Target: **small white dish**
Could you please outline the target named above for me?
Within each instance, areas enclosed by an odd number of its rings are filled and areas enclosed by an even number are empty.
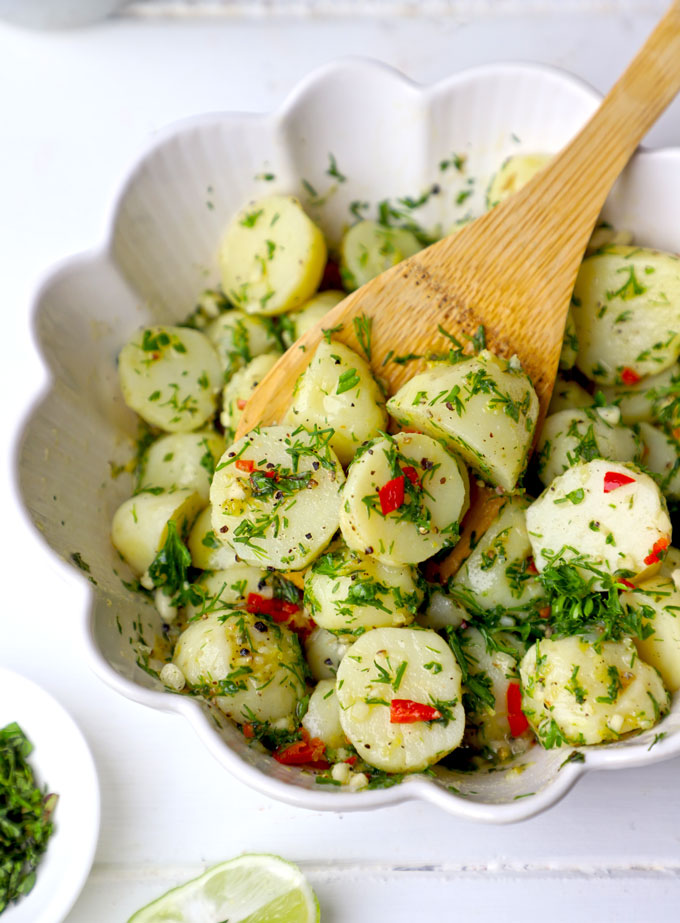
[[[33,682],[14,672],[0,668],[0,729],[15,721],[35,747],[28,758],[40,787],[58,794],[58,802],[53,816],[54,832],[37,870],[36,882],[31,892],[7,908],[2,915],[2,923],[60,923],[74,904],[88,876],[93,860],[98,838],[100,818],[100,793],[94,761],[83,735],[71,717],[55,699]]]
[[[27,422],[18,458],[20,489],[29,516],[53,550],[94,584],[91,611],[82,614],[82,628],[95,672],[118,692],[147,706],[183,714],[218,761],[237,778],[273,798],[315,810],[363,810],[417,798],[433,802],[456,816],[495,824],[522,820],[558,802],[585,770],[643,765],[680,754],[680,695],[662,725],[638,737],[586,751],[586,763],[564,762],[569,752],[534,747],[517,766],[492,772],[461,773],[437,769],[436,777],[416,775],[388,789],[355,792],[316,784],[314,776],[257,753],[225,717],[186,695],[173,695],[139,665],[163,645],[163,629],[156,608],[122,584],[131,578],[109,541],[112,513],[132,492],[129,477],[111,478],[109,465],[128,461],[137,430],[135,416],[122,404],[115,358],[133,331],[143,324],[175,323],[189,315],[200,293],[218,280],[217,245],[227,221],[247,200],[273,193],[297,193],[333,243],[349,220],[352,203],[370,203],[369,218],[380,200],[419,195],[438,186],[416,217],[422,224],[450,229],[468,213],[481,214],[489,179],[510,153],[559,151],[597,108],[598,94],[579,80],[557,69],[525,64],[495,64],[461,72],[434,86],[420,87],[387,66],[360,59],[344,59],[325,66],[307,77],[274,114],[220,113],[191,118],[160,133],[127,175],[112,212],[108,238],[102,247],[64,263],[42,286],[35,309],[35,335],[54,382]],[[604,215],[618,227],[633,230],[639,243],[680,252],[680,149],[637,153],[608,200]],[[455,154],[465,157],[466,172],[441,168]],[[347,181],[337,182],[328,171],[331,154]]]

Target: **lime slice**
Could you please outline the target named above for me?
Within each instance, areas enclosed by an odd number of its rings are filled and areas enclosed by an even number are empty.
[[[241,856],[212,867],[202,875],[172,890],[134,914],[127,923],[319,923],[319,908],[316,896],[298,868],[275,855],[251,854]]]

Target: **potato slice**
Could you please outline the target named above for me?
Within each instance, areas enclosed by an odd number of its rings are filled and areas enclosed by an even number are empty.
[[[437,441],[425,435],[400,433],[393,437],[386,436],[369,443],[351,465],[343,492],[340,513],[340,527],[346,543],[352,549],[392,565],[417,563],[456,543],[459,533],[459,523],[468,506],[468,477],[464,466]],[[386,501],[385,505],[381,500],[381,490]]]
[[[221,435],[213,431],[201,431],[190,433],[175,433],[160,437],[149,448],[144,456],[140,484],[140,490],[159,488],[167,490],[179,488],[188,488],[198,493],[204,503],[208,502],[210,485],[216,463],[225,450],[225,440]]]
[[[190,552],[193,566],[202,570],[217,570],[224,569],[238,562],[238,556],[230,547],[217,539],[212,526],[212,510],[208,504],[199,514],[196,519],[187,539],[187,546]]]
[[[601,389],[608,403],[615,404],[620,408],[622,421],[627,424],[642,422],[651,423],[671,417],[666,421],[673,426],[677,425],[680,421],[669,407],[673,399],[673,391],[677,396],[677,386],[680,381],[680,365],[676,363],[658,374],[641,378],[638,382],[632,381],[627,384],[604,386]]]
[[[616,740],[626,733],[653,727],[670,706],[670,697],[658,673],[639,658],[632,640],[602,642],[596,645],[577,637],[569,637],[556,640],[546,639],[533,645],[519,664],[523,698],[522,708],[542,745],[546,748],[587,745]]]
[[[343,344],[335,342],[320,342],[309,365],[296,384],[292,401],[283,421],[295,426],[330,428],[334,431],[329,443],[344,466],[348,466],[360,445],[375,436],[387,427],[387,416],[384,397],[365,359]]]
[[[245,605],[249,593],[255,593],[270,599],[273,594],[271,586],[272,572],[262,568],[243,563],[232,563],[224,569],[203,573],[193,585],[195,589],[194,596],[202,595],[202,601],[192,602],[185,607],[184,615],[188,622],[207,614],[229,613],[238,605]]]
[[[486,531],[455,576],[454,585],[469,590],[478,604],[486,610],[499,606],[509,609],[519,609],[529,607],[533,601],[544,595],[544,590],[536,578],[536,572],[531,559],[532,550],[526,526],[526,510],[529,504],[524,498],[512,497],[505,501],[496,519]]]
[[[117,550],[138,576],[144,574],[166,541],[168,532],[167,524],[171,519],[177,524],[180,535],[192,523],[203,504],[199,494],[189,489],[179,489],[174,491],[160,494],[142,493],[129,498],[115,512],[112,523],[112,543]]]
[[[249,315],[237,309],[233,309],[220,314],[204,331],[215,347],[227,380],[236,371],[249,363],[256,357],[264,353],[275,352],[281,348],[271,318],[257,315]]]
[[[637,425],[644,445],[644,453],[643,458],[646,468],[657,477],[657,481],[665,497],[673,499],[680,499],[680,443],[674,436],[667,433],[659,427],[643,422]]]
[[[409,772],[423,770],[460,745],[465,725],[465,716],[461,700],[461,671],[452,652],[444,640],[432,630],[406,628],[378,628],[364,634],[354,643],[339,666],[336,687],[343,730],[362,758],[372,766],[390,772]],[[437,720],[419,720],[413,723],[392,723],[392,702],[396,698],[434,707],[442,716]]]
[[[661,552],[670,543],[671,525],[665,502],[654,480],[631,465],[602,460],[594,460],[588,463],[575,465],[556,478],[527,511],[527,527],[537,568],[541,572],[554,557],[567,561],[579,555],[611,572],[638,575],[650,568],[658,570]]]
[[[339,290],[327,290],[317,293],[292,314],[288,318],[293,327],[294,334],[288,345],[300,337],[319,321],[334,307],[346,297],[346,292]]]
[[[409,230],[383,226],[371,220],[362,220],[348,229],[341,242],[341,264],[340,269],[344,286],[350,291],[358,288],[383,272],[422,249],[422,245],[416,236]]]
[[[647,637],[633,639],[641,659],[658,670],[667,688],[672,692],[680,690],[680,592],[672,580],[665,576],[659,575],[640,584],[636,590],[624,593],[620,599],[628,608],[640,611],[643,628],[649,632]]]
[[[340,636],[317,626],[312,631],[304,642],[305,657],[312,675],[316,680],[329,679],[334,679],[340,662],[353,642],[353,638],[349,636]]]
[[[337,749],[347,745],[347,740],[340,721],[340,711],[336,693],[335,680],[326,679],[319,682],[310,696],[307,710],[302,720],[302,724],[312,737],[320,739],[331,749]]]
[[[300,306],[314,294],[321,280],[327,257],[326,244],[321,230],[311,221],[296,198],[288,196],[271,196],[251,203],[234,217],[220,244],[219,257],[223,290],[233,304],[247,313],[270,315],[280,314]]]
[[[593,397],[580,385],[576,382],[562,378],[558,375],[553,392],[548,410],[548,416],[564,410],[593,406]],[[613,399],[609,403],[614,403]]]
[[[156,326],[141,330],[121,350],[118,360],[120,386],[126,404],[148,423],[169,432],[190,432],[203,426],[215,412],[217,395],[222,379],[222,373],[216,352],[210,340],[201,332],[188,328],[169,326]]]
[[[680,353],[680,257],[641,247],[615,245],[606,247],[584,259],[579,270],[572,301],[579,348],[576,365],[587,377],[601,385],[620,384],[633,374],[641,377],[657,374],[675,363]]]
[[[559,363],[559,368],[565,371],[573,368],[576,362],[579,346],[578,342],[577,331],[572,308],[570,307],[567,314]]]
[[[192,691],[214,701],[228,717],[239,723],[251,721],[275,721],[292,716],[306,689],[304,663],[296,636],[283,626],[241,610],[226,617],[223,612],[209,615],[189,624],[177,641],[172,662],[180,669]]]
[[[543,169],[552,158],[552,155],[545,153],[523,153],[509,156],[493,176],[486,194],[486,200],[487,208],[492,208],[499,204],[521,188]]]
[[[620,423],[620,413],[616,406],[565,410],[550,415],[545,420],[537,446],[537,473],[544,486],[568,468],[581,461],[589,461],[596,457],[625,462],[639,460],[642,449],[641,443],[634,431]]]
[[[519,365],[503,360],[484,350],[478,356],[453,364],[441,363],[409,380],[388,402],[388,412],[404,426],[416,429],[441,440],[486,480],[509,491],[514,488],[526,465],[527,457],[538,415],[538,399],[530,381]]]
[[[301,427],[295,430],[282,426],[274,426],[253,431],[233,444],[218,464],[210,492],[213,529],[216,537],[228,544],[246,563],[261,564],[283,570],[299,570],[307,566],[329,543],[338,526],[340,497],[339,490],[344,481],[344,474],[335,454],[329,447],[327,434],[310,433]]]
[[[234,436],[247,402],[258,385],[280,358],[280,353],[270,353],[259,355],[242,368],[234,373],[223,389],[222,400],[223,408],[220,417],[220,421],[225,430],[225,434],[230,441]]]
[[[369,629],[386,626],[403,626],[412,622],[424,595],[414,569],[405,565],[397,566],[386,564],[375,558],[365,556],[341,546],[332,549],[315,561],[305,580],[305,603],[315,624],[332,631],[351,633],[360,633]]]
[[[502,760],[523,751],[531,744],[529,735],[515,737],[511,735],[508,717],[508,690],[510,682],[518,682],[518,662],[522,654],[513,655],[506,650],[489,649],[483,636],[477,628],[469,627],[460,632],[459,640],[470,669],[470,674],[485,686],[493,699],[493,704],[482,702],[478,696],[474,712],[468,711],[465,742],[479,749],[488,748]],[[463,692],[467,691],[464,683]]]

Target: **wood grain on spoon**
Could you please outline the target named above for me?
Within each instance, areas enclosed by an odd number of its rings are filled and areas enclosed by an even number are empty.
[[[286,352],[254,392],[245,409],[237,433],[238,438],[257,425],[280,421],[290,402],[294,384],[311,359],[325,329],[334,328],[333,337],[362,353],[354,323],[361,316],[371,319],[371,366],[392,393],[425,366],[424,357],[400,365],[386,357],[446,352],[450,344],[440,328],[464,342],[483,325],[489,349],[507,358],[516,354],[532,380],[540,401],[541,421],[547,409],[555,379],[570,298],[584,250],[608,192],[645,134],[680,90],[680,0],[675,0],[627,69],[577,136],[523,189],[458,232],[434,244],[382,274],[348,296]],[[493,511],[488,491],[480,491],[464,523],[465,529],[455,558],[462,558],[471,529],[481,534]]]

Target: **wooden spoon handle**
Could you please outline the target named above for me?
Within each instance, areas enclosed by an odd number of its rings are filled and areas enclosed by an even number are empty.
[[[680,90],[680,0],[674,0],[643,46],[585,126],[545,170],[506,204],[512,206],[513,221],[526,220],[528,227],[540,220],[541,236],[531,243],[545,251],[541,256],[548,261],[559,258],[571,234],[586,241],[612,186],[644,136]]]

